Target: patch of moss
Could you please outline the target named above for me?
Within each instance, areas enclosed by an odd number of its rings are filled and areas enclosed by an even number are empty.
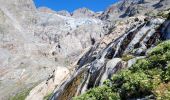
[[[128,60],[135,58],[133,57],[135,56],[131,55],[125,54],[127,55],[123,55],[122,58],[123,61],[130,61]]]
[[[159,12],[158,14],[157,12],[157,16],[168,19],[170,19],[170,9],[167,9],[167,10]]]
[[[19,93],[9,99],[10,100],[25,100],[25,99],[29,94],[32,89],[33,88],[30,88],[26,89]]]
[[[50,93],[44,97],[43,100],[49,100],[53,93]]]

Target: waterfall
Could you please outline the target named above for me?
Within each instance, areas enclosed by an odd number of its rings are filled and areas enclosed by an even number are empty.
[[[158,28],[163,24],[165,20],[158,18],[154,19],[150,19],[152,20],[149,22],[143,22],[138,25],[135,26],[126,33],[117,39],[112,41],[110,44],[108,44],[106,48],[100,51],[93,58],[93,54],[95,53],[99,46],[99,44],[94,45],[79,61],[78,63],[79,67],[76,69],[74,74],[62,85],[60,87],[55,93],[51,99],[52,100],[71,100],[72,97],[79,95],[83,93],[89,89],[103,84],[104,80],[111,77],[111,76],[119,70],[121,70],[125,65],[123,61],[122,61],[120,57],[124,54],[128,54],[130,53],[134,55],[139,55],[143,52],[147,52],[144,50],[148,49],[149,45],[153,45],[155,42],[159,37],[157,33]],[[169,34],[169,29],[165,28],[164,31],[168,31]],[[167,27],[169,27],[170,26],[168,22]]]

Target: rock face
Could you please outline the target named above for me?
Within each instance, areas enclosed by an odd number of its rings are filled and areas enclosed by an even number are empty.
[[[163,37],[165,38],[163,39],[170,39],[170,33],[169,35],[170,31],[170,21],[167,21],[167,23],[166,21],[164,25],[166,26],[162,26],[165,28],[161,29],[163,30],[161,31],[165,33]]]
[[[155,45],[156,41],[161,38],[166,39],[170,38],[169,22],[162,18],[149,18],[143,15],[149,12],[157,12],[158,8],[160,10],[166,9],[170,4],[168,0],[157,1],[149,0],[124,0],[115,4],[110,6],[106,11],[98,12],[93,12],[86,8],[82,8],[75,11],[71,14],[66,11],[60,11],[56,12],[44,7],[36,9],[32,0],[14,0],[8,1],[0,0],[0,74],[0,99],[7,100],[14,96],[26,88],[33,88],[26,99],[29,100],[36,99],[41,100],[48,94],[53,92],[54,88],[57,88],[52,97],[52,99],[62,100],[69,100],[74,96],[82,93],[91,88],[102,84],[104,80],[122,68],[126,67],[127,63],[121,60],[122,55],[130,54],[136,56],[144,56],[148,49]],[[157,8],[156,5],[163,5]],[[136,61],[131,61],[129,65]],[[159,30],[159,28],[162,23],[162,26]],[[33,89],[36,84],[37,86]]]

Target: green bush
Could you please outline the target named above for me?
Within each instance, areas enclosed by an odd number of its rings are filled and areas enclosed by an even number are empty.
[[[97,88],[92,89],[88,91],[84,94],[78,97],[73,98],[73,100],[120,100],[119,94],[118,93],[114,93],[111,88],[105,85],[102,86]]]
[[[149,56],[160,54],[164,54],[165,52],[170,51],[170,41],[166,41],[159,44],[159,45],[154,48],[149,52]]]
[[[29,92],[33,89],[31,88],[29,88],[27,89],[26,89],[19,93],[9,99],[10,100],[26,100],[24,99],[28,96]]]
[[[43,100],[49,100],[50,98],[53,94],[54,93],[50,93],[44,97]]]

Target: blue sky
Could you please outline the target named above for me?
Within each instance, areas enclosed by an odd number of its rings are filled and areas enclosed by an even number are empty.
[[[84,7],[88,8],[94,11],[101,11],[105,10],[108,6],[116,2],[117,1],[119,0],[34,0],[36,7],[43,7],[41,6],[45,7],[44,6],[52,9],[56,11],[63,10],[69,10],[67,11],[72,12],[76,9]]]

